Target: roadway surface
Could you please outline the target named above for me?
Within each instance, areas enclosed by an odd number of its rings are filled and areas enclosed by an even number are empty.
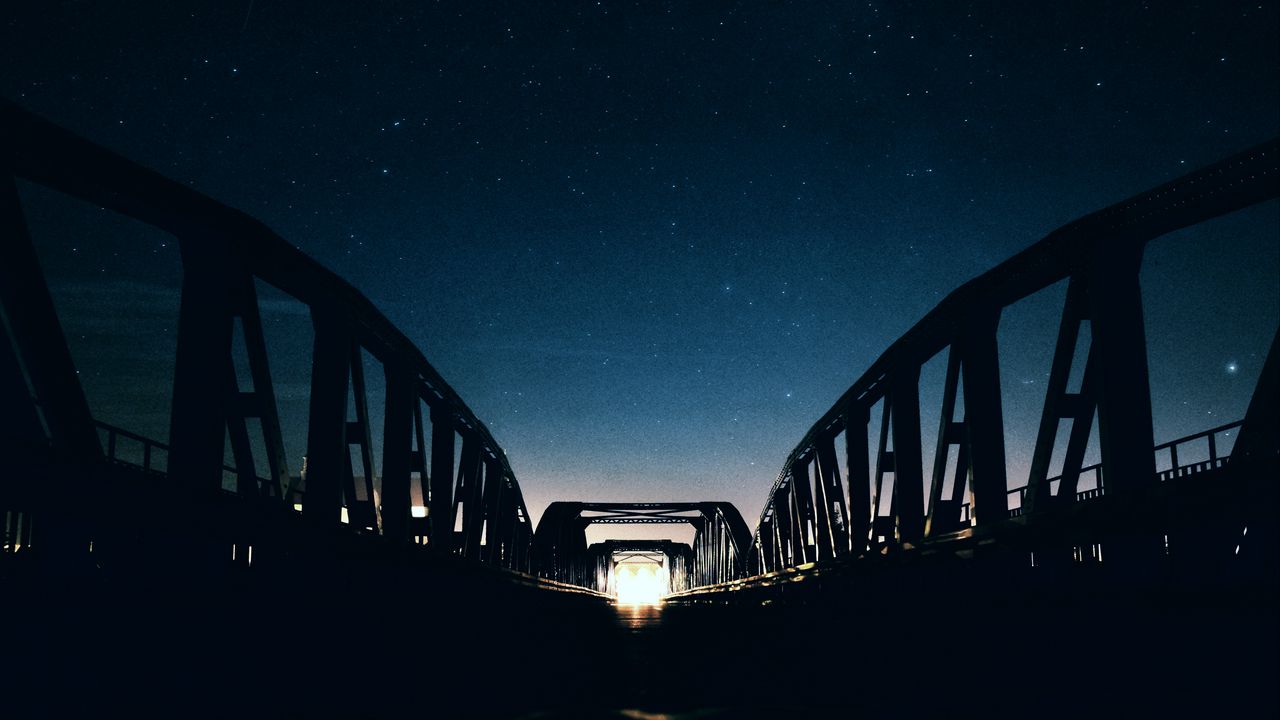
[[[1278,636],[1273,599],[1164,602],[1161,598],[1095,599],[989,594],[971,598],[904,585],[892,598],[843,588],[780,601],[621,607],[593,597],[518,587],[483,574],[449,584],[415,575],[382,574],[340,579],[239,573],[230,577],[40,578],[9,568],[0,574],[5,631],[0,639],[0,695],[4,717],[155,715],[289,717],[538,718],[711,718],[1046,717],[1277,714]]]

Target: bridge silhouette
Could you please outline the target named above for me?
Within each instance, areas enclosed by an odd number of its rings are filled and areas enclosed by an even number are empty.
[[[1105,707],[1182,712],[1276,706],[1276,480],[1280,466],[1280,352],[1274,339],[1244,418],[1158,445],[1154,434],[1139,272],[1145,246],[1162,236],[1278,197],[1280,140],[1255,147],[1072,222],[953,292],[885,351],[808,431],[785,460],[753,530],[727,502],[552,502],[535,528],[512,468],[494,437],[407,336],[356,289],[256,220],[6,102],[0,106],[5,186],[0,192],[0,418],[0,508],[3,512],[4,702],[49,713],[124,707],[258,714],[425,714],[433,716],[643,717],[627,707],[718,717],[1069,713]],[[24,217],[18,179],[126,216],[173,235],[182,250],[182,283],[169,432],[165,442],[97,420],[90,409]],[[1028,478],[1010,490],[996,332],[1002,309],[1063,280],[1068,285]],[[295,468],[286,454],[257,290],[262,281],[306,306],[313,330],[305,461]],[[662,606],[615,605],[621,565],[637,559],[661,569]],[[586,530],[623,524],[690,526],[693,542],[615,538],[591,544]],[[946,365],[940,418],[923,416],[920,368],[944,352]],[[374,444],[366,356],[385,374],[381,445]],[[938,422],[936,446],[924,447],[921,422]],[[1084,465],[1091,433],[1097,435],[1100,463]]]

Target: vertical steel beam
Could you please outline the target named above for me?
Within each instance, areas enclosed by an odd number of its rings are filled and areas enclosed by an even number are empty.
[[[467,512],[464,518],[465,546],[465,557],[477,560],[482,560],[482,542],[484,535],[486,516],[484,502],[486,485],[490,482],[489,471],[485,450],[475,437],[476,451],[475,460],[467,488]]]
[[[341,514],[341,484],[350,460],[346,434],[347,403],[349,388],[352,335],[349,319],[326,308],[313,308],[314,344],[312,362],[308,439],[307,471],[303,501],[303,516],[325,524],[339,522]]]
[[[354,493],[350,495],[348,503],[351,523],[360,527],[369,527],[379,532],[381,525],[379,499],[375,492],[374,464],[372,455],[371,426],[368,409],[362,346],[357,342],[353,342],[350,347],[351,359],[351,385],[356,421],[348,423],[347,434],[348,445],[357,445],[366,501],[361,504]],[[349,476],[348,481],[354,483],[354,478]]]
[[[794,566],[798,563],[793,533],[794,523],[792,517],[789,486],[785,486],[778,489],[773,498],[775,510],[774,515],[774,526],[776,530],[778,547],[777,560],[779,569]]]
[[[801,543],[800,550],[804,562],[811,562],[817,560],[817,545],[815,535],[815,524],[813,494],[809,469],[810,460],[797,461],[792,467],[793,512],[796,519],[798,537]]]
[[[1095,388],[1097,372],[1094,349],[1091,345],[1086,361],[1079,394],[1073,396],[1078,413],[1073,417],[1064,457],[1062,470],[1057,491],[1057,501],[1059,505],[1068,504],[1075,500],[1080,475],[1092,427],[1097,400]]]
[[[773,519],[763,521],[755,531],[753,559],[751,559],[751,567],[748,575],[758,575],[766,573],[771,569],[773,557],[773,543],[771,539],[773,535]]]
[[[527,511],[518,482],[512,477],[508,491],[509,502],[513,516],[514,528],[512,538],[512,557],[508,567],[521,572],[529,572],[531,568],[531,558],[532,524]]]
[[[718,544],[714,524],[709,517],[704,514],[699,523],[698,535],[704,550],[703,568],[704,574],[704,584],[714,584],[717,578],[719,559]]]
[[[236,488],[239,495],[247,497],[258,497],[260,490],[247,422],[247,418],[261,414],[256,408],[258,396],[254,391],[244,392],[240,390],[234,359],[229,358],[225,366],[224,391],[227,399],[226,420],[227,437],[230,443],[236,471]],[[243,334],[248,347],[250,333],[247,322],[243,320],[247,307],[251,302],[256,314],[256,296],[253,292],[253,279],[244,269],[228,269],[221,281],[227,286],[228,308],[233,319],[232,330],[234,335],[234,317],[242,316]],[[232,348],[228,346],[229,357]]]
[[[892,504],[898,542],[914,543],[924,535],[924,501],[919,401],[919,367],[899,370],[892,375],[888,401],[892,403],[892,418],[894,485]]]
[[[821,492],[823,510],[819,517],[824,528],[825,540],[823,552],[832,557],[847,551],[849,547],[847,512],[839,465],[835,448],[835,435],[830,435],[817,441],[816,452],[817,482]]]
[[[264,490],[265,496],[277,498],[287,497],[286,485],[290,482],[288,464],[269,365],[268,354],[262,326],[254,278],[246,272],[242,277],[242,286],[238,295],[239,305],[236,310],[241,319],[248,362],[253,385],[252,408],[240,408],[242,416],[248,411],[260,419],[270,483]]]
[[[501,463],[495,458],[486,458],[484,462],[485,468],[485,484],[483,490],[483,525],[482,529],[483,543],[482,560],[491,564],[497,564],[501,561],[502,547],[505,537],[505,525],[501,506],[505,479]]]
[[[776,506],[771,512],[771,517],[766,526],[761,529],[760,541],[762,548],[762,561],[763,572],[774,572],[784,565],[781,547],[781,541],[778,529],[778,516]],[[765,534],[767,528],[767,537]]]
[[[779,515],[778,502],[776,498],[772,501],[774,506],[773,517],[770,527],[772,533],[768,542],[772,543],[773,549],[769,556],[770,564],[768,569],[772,572],[784,568],[788,565],[787,548],[783,538],[783,532]]]
[[[381,486],[382,524],[383,534],[394,539],[405,539],[409,536],[411,479],[413,468],[414,407],[418,400],[415,390],[413,374],[407,366],[389,363],[385,366],[386,374],[382,479]]]
[[[224,381],[225,395],[228,399],[226,418],[226,433],[232,449],[233,460],[236,470],[236,493],[245,497],[257,497],[259,493],[258,480],[246,420],[246,414],[240,406],[244,404],[245,397],[252,398],[253,393],[240,393],[233,362],[229,362],[227,366],[228,372]]]
[[[894,414],[890,395],[886,394],[882,400],[881,420],[874,475],[871,491],[869,542],[873,547],[878,541],[877,526],[884,502],[884,475],[894,472],[895,461],[893,452],[889,450],[890,430]],[[888,508],[892,513],[892,501]]]
[[[495,558],[495,563],[507,569],[515,569],[514,564],[516,553],[516,537],[519,531],[519,521],[515,503],[514,490],[516,483],[514,478],[503,476],[502,481],[502,490],[498,503],[499,524],[501,531],[499,550]]]
[[[1144,323],[1139,275],[1142,253],[1141,245],[1136,244],[1119,258],[1113,250],[1102,251],[1089,273],[1089,298],[1092,322],[1093,353],[1096,357],[1100,452],[1109,495],[1116,497],[1138,496],[1155,484],[1154,439]],[[1118,246],[1128,248],[1127,242]]]
[[[1088,275],[1093,345],[1091,349],[1097,372],[1098,423],[1101,460],[1107,495],[1121,508],[1139,503],[1157,483],[1151,401],[1139,272],[1141,266],[1142,244],[1121,243],[1107,247],[1099,243],[1095,262]],[[1139,581],[1157,568],[1163,554],[1163,541],[1158,532],[1146,532],[1136,529],[1116,537],[1108,549],[1107,563],[1125,574],[1126,578]]]
[[[410,516],[410,535],[421,537],[429,535],[429,500],[430,496],[427,449],[424,420],[422,409],[422,388],[415,379],[413,386],[413,393],[411,402],[413,421],[413,437],[414,445],[410,457],[410,473],[418,473],[418,485],[424,511],[428,516],[416,521]],[[412,497],[412,481],[411,479],[410,500]]]
[[[944,382],[939,426],[936,440],[934,461],[925,522],[925,537],[931,537],[957,528],[960,510],[953,498],[962,492],[962,488],[956,488],[955,484],[963,484],[965,469],[961,467],[957,457],[957,471],[953,481],[952,498],[943,498],[947,467],[952,444],[963,448],[963,423],[958,423],[953,419],[958,391],[962,351],[958,342],[953,342],[948,352],[948,359]]]
[[[804,550],[805,546],[804,532],[799,521],[795,488],[796,482],[794,476],[790,476],[785,488],[786,494],[786,507],[788,514],[785,519],[788,530],[786,536],[790,545],[788,552],[789,565],[793,566],[804,563],[806,559]]]
[[[699,573],[699,585],[708,585],[714,583],[714,558],[713,547],[706,518],[702,517],[697,523],[697,528],[695,536],[699,548],[697,558]]]
[[[183,279],[179,319],[170,433],[169,475],[182,483],[211,492],[221,488],[224,449],[230,406],[235,398],[229,394],[228,379],[234,384],[232,357],[233,312],[229,295],[234,270],[225,243],[211,238],[182,241]],[[238,457],[237,464],[242,474],[241,462],[248,462]],[[238,446],[242,454],[246,448]]]
[[[827,501],[826,488],[823,482],[823,469],[815,447],[813,459],[813,487],[815,559],[820,561],[830,559],[833,555],[833,546],[831,536],[831,526],[829,515],[829,509],[830,505]],[[816,441],[821,443],[821,438]]]
[[[868,438],[869,408],[862,403],[850,404],[845,426],[847,481],[849,492],[848,501],[849,535],[851,551],[856,557],[866,550],[873,520],[870,498],[870,486],[869,445]]]
[[[459,546],[464,556],[470,558],[479,558],[480,540],[484,515],[482,506],[483,474],[484,468],[479,440],[468,432],[463,435],[463,443],[457,478],[454,509],[455,517],[460,513],[462,518],[462,535]]]
[[[1008,516],[1006,465],[997,338],[999,310],[981,314],[967,328],[961,339],[965,414],[964,425],[968,451],[966,459],[970,476],[970,512],[976,524],[982,526],[1006,520]],[[958,476],[954,482],[960,485],[963,476]]]
[[[496,562],[502,567],[509,569],[516,569],[518,535],[520,531],[519,517],[515,501],[516,497],[514,492],[517,485],[514,477],[503,477],[502,495],[499,500],[499,511],[502,530],[502,544]]]
[[[717,544],[721,559],[719,566],[719,572],[716,583],[725,582],[733,577],[732,569],[736,560],[727,530],[721,517],[717,514],[715,521],[716,532],[718,539]]]
[[[451,552],[453,546],[452,537],[454,522],[452,493],[454,473],[455,439],[455,417],[441,402],[431,406],[430,414],[431,430],[431,471],[429,483],[430,491],[428,506],[430,542],[440,552]]]

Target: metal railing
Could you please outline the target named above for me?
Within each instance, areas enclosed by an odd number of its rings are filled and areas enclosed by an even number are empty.
[[[1242,426],[1243,420],[1239,420],[1154,447],[1159,462],[1161,452],[1167,452],[1169,459],[1169,469],[1157,473],[1159,480],[1164,481],[1226,466],[1230,454],[1220,455],[1218,448],[1218,435],[1229,434]],[[1179,464],[1179,447],[1184,447],[1203,439],[1207,444],[1208,460]]]
[[[165,470],[157,469],[153,464],[156,457],[156,451],[162,452],[166,459],[165,466],[167,471],[167,458],[169,449],[167,445],[130,431],[99,421],[94,421],[101,434],[105,433],[105,449],[106,459],[111,462],[143,469],[144,471],[164,474]],[[122,457],[120,451],[120,442],[121,438],[141,445],[142,458],[140,462]]]
[[[167,444],[95,419],[95,424],[100,432],[105,434],[105,457],[109,462],[133,468],[141,469],[146,472],[164,476],[168,475],[167,459],[170,448]],[[120,442],[121,438],[141,445],[141,461],[122,456],[120,450]],[[166,462],[163,470],[155,466],[157,451],[164,455]],[[234,474],[238,471],[233,465],[223,464],[222,471]],[[258,478],[259,482],[264,482],[263,478]]]
[[[1161,453],[1167,453],[1170,464],[1169,469],[1157,471],[1156,477],[1159,482],[1165,482],[1177,478],[1186,477],[1225,467],[1230,459],[1230,454],[1219,454],[1217,436],[1238,429],[1243,423],[1243,419],[1155,446],[1153,450],[1159,462]],[[1075,497],[1077,502],[1094,499],[1106,495],[1101,462],[1080,468],[1080,478],[1093,473],[1093,488],[1077,491]],[[1209,459],[1179,465],[1179,449],[1201,440],[1207,441]],[[1009,517],[1018,517],[1022,515],[1027,488],[1024,486],[1008,491],[1010,498],[1017,496],[1019,506],[1009,509]],[[962,523],[969,520],[969,507],[967,503],[962,508]],[[1055,490],[1063,476],[1048,479],[1051,489]]]

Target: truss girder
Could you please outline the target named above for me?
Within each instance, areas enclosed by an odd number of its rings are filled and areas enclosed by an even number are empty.
[[[40,185],[171,233],[183,260],[169,445],[147,440],[147,449],[168,449],[167,472],[183,489],[211,496],[226,491],[270,506],[290,509],[299,504],[307,521],[335,525],[343,520],[365,532],[413,540],[441,552],[451,552],[518,571],[529,566],[530,520],[507,457],[486,428],[430,364],[419,349],[357,290],[255,219],[0,100],[0,397],[19,400],[5,403],[5,427],[21,428],[23,452],[32,457],[55,448],[62,459],[88,467],[105,458],[24,222],[16,178]],[[285,452],[257,289],[271,285],[308,309],[314,332],[306,457],[293,477]],[[381,458],[375,457],[365,373],[370,358],[387,377]],[[454,504],[463,504],[463,532],[455,538]],[[423,505],[415,514],[412,499],[415,482]],[[247,382],[236,374],[237,358],[248,370]],[[461,440],[465,450],[456,458],[454,444]],[[5,444],[18,446],[18,429]],[[233,462],[224,467],[228,442]]]
[[[1280,140],[1273,140],[1070,223],[982,275],[962,285],[891,345],[812,427],[790,453],[771,488],[752,539],[746,572],[757,576],[846,555],[860,557],[913,547],[944,537],[1036,521],[1094,495],[1078,492],[1086,446],[1096,418],[1102,462],[1095,475],[1114,505],[1130,508],[1152,493],[1157,480],[1139,273],[1145,244],[1162,235],[1277,197],[1280,192]],[[1003,308],[1065,279],[1069,283],[1029,475],[1022,493],[1009,492],[996,331]],[[919,376],[922,365],[946,351],[947,365],[932,475],[925,493],[920,432]],[[1119,533],[1111,539],[1109,559],[1121,567],[1150,567],[1162,551],[1159,534]],[[1067,387],[1083,323],[1090,324],[1082,386],[1069,393]],[[1062,474],[1050,479],[1050,460],[1061,423],[1071,422]],[[868,438],[873,411],[880,418],[878,438]],[[1250,429],[1247,418],[1241,437],[1261,438],[1266,432]],[[845,476],[828,472],[844,460]],[[843,435],[844,459],[833,451]]]

